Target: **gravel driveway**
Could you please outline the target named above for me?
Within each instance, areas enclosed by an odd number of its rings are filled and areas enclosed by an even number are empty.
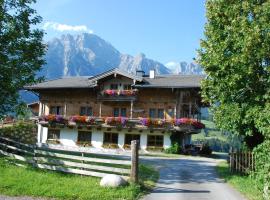
[[[159,168],[160,174],[160,178],[156,186],[152,192],[148,195],[143,198],[145,200],[213,200],[244,200],[243,196],[229,186],[222,180],[218,178],[215,169],[215,165],[217,164],[217,160],[205,158],[188,158],[171,159],[151,158],[147,158],[146,157],[142,158],[143,162],[151,164]]]

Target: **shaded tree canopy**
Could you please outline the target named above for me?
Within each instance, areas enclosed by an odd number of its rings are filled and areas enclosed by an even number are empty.
[[[270,1],[266,0],[208,0],[206,3],[207,14],[207,22],[205,26],[205,37],[201,41],[201,46],[198,52],[198,62],[202,65],[207,76],[202,85],[202,95],[204,100],[211,104],[214,114],[215,121],[219,127],[237,134],[241,134],[246,135],[246,142],[252,148],[263,141],[264,137],[270,136],[270,127],[269,123],[270,115],[270,101],[269,103],[270,95]]]
[[[0,117],[5,114],[14,110],[14,108],[18,101],[18,90],[27,84],[35,83],[39,80],[34,77],[44,63],[43,55],[45,54],[45,46],[42,42],[43,35],[43,31],[37,28],[37,25],[42,21],[41,17],[37,15],[35,10],[30,7],[36,0],[0,0],[0,95]]]

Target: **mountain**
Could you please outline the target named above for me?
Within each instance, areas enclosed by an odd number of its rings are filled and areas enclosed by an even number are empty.
[[[55,38],[48,42],[48,48],[46,56],[46,61],[47,63],[43,68],[39,75],[45,76],[46,79],[53,79],[66,76],[94,75],[116,67],[118,67],[131,73],[136,73],[136,70],[144,70],[147,74],[150,69],[154,69],[159,74],[166,74],[170,73],[170,70],[162,64],[156,61],[149,59],[142,53],[134,57],[130,55],[120,53],[117,49],[115,49],[112,45],[96,35],[85,33],[78,35],[62,35],[61,38]]]
[[[177,74],[204,74],[202,67],[198,64],[194,62],[189,63],[185,62],[178,62],[180,63],[174,62],[170,62],[165,65],[172,73]]]
[[[180,62],[179,63],[173,62],[166,64],[166,66],[161,63],[148,58],[143,53],[133,56],[127,54],[123,54],[114,47],[112,45],[95,34],[84,33],[79,35],[71,35],[69,34],[63,35],[59,38],[55,38],[47,42],[48,47],[47,52],[45,57],[46,61],[46,65],[44,65],[42,70],[38,74],[38,76],[44,76],[47,80],[60,78],[66,76],[86,76],[95,75],[116,67],[135,74],[137,70],[143,70],[147,75],[153,68],[157,74],[168,74],[172,73],[177,74],[201,74],[202,70],[200,66],[194,63]],[[29,92],[22,91],[20,92],[22,99],[29,103],[38,100],[38,97]]]

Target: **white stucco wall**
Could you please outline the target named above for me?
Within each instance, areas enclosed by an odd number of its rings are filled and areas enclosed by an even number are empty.
[[[103,132],[101,131],[96,130],[92,131],[92,142],[91,142],[93,147],[100,148],[102,148],[103,140]]]
[[[124,129],[120,131],[114,130],[111,131],[117,133],[118,133],[118,147],[123,148],[125,141],[125,135],[128,134],[139,134],[140,136],[140,148],[144,151],[147,147],[147,135],[163,135],[164,137],[164,148],[167,148],[171,146],[170,133],[163,133],[156,131],[153,133],[147,130],[142,131],[144,132],[139,132],[138,130],[134,130],[131,132],[126,132],[128,131]],[[78,129],[74,129],[64,128],[60,130],[60,142],[62,145],[69,146],[78,146],[76,145],[78,134]],[[104,132],[106,132],[106,129],[99,130],[95,129],[91,129],[92,135],[91,142],[93,147],[98,148],[102,148],[103,142]],[[44,127],[41,127],[39,124],[38,129],[38,137],[42,143],[46,143],[47,140],[48,128]],[[186,143],[190,141],[190,135],[186,135],[184,139]]]
[[[140,139],[140,148],[142,149],[146,149],[147,147],[147,134],[143,132],[141,133],[139,134],[141,134]]]
[[[163,144],[164,149],[169,148],[171,146],[171,142],[170,135],[171,134],[168,133],[164,134],[164,146]]]
[[[48,128],[47,127],[43,127],[39,130],[42,131],[40,133],[41,137],[41,141],[42,143],[46,143],[48,135]]]
[[[37,143],[41,143],[41,138],[42,134],[41,131],[42,127],[39,123],[38,125],[38,129],[37,138]]]
[[[76,146],[76,143],[78,135],[78,131],[76,129],[72,129],[64,128],[65,129],[61,129],[60,134],[60,143],[67,146]]]
[[[118,146],[121,148],[123,148],[125,141],[125,134],[123,132],[119,132],[118,137]]]

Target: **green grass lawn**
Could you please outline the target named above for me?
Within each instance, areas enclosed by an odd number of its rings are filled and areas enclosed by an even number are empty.
[[[15,196],[26,196],[45,197],[61,199],[93,199],[97,200],[122,199],[137,199],[144,194],[148,192],[151,187],[153,187],[158,178],[159,174],[151,166],[140,165],[139,171],[140,183],[139,185],[131,184],[127,186],[118,188],[104,188],[99,186],[100,178],[90,177],[59,173],[51,171],[47,171],[33,168],[29,166],[25,168],[16,166],[7,162],[4,157],[0,157],[0,194]]]
[[[253,178],[249,176],[245,175],[234,174],[230,173],[228,164],[226,163],[228,162],[220,162],[217,167],[218,174],[219,174],[221,178],[222,178],[240,192],[247,198],[250,200],[263,200],[262,192],[256,187],[256,184]]]

